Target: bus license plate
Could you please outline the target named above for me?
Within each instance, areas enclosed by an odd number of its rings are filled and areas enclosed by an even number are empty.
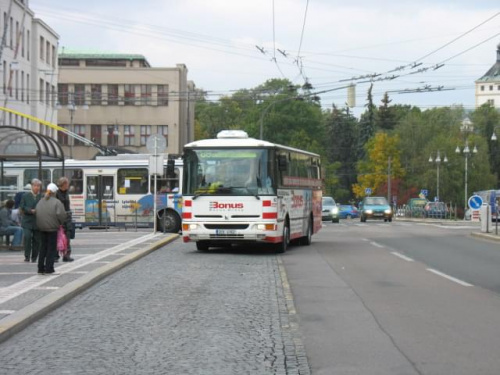
[[[221,229],[217,229],[216,232],[217,235],[233,235],[237,234],[237,231],[235,230],[229,230]]]

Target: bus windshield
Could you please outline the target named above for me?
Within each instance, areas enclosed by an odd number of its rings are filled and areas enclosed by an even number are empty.
[[[234,149],[222,148],[220,149],[190,149],[185,151],[184,160],[185,165],[184,182],[185,180],[183,195],[270,195],[275,194],[275,182],[272,177],[272,164],[269,157],[270,149]]]

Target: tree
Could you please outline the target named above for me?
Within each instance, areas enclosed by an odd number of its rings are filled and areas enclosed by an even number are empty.
[[[379,132],[366,144],[367,160],[358,161],[358,182],[353,185],[353,191],[357,198],[364,197],[366,188],[371,188],[373,192],[380,194],[379,188],[387,182],[388,174],[388,165],[389,157],[391,160],[391,177],[395,179],[403,177],[405,174],[400,162],[399,137],[396,135],[390,136],[386,133]]]
[[[375,133],[375,122],[376,108],[373,102],[372,90],[373,88],[373,82],[368,90],[367,97],[367,103],[365,104],[366,110],[361,116],[359,127],[359,134],[357,148],[357,153],[358,159],[363,159],[365,156],[365,144],[372,138]]]
[[[389,105],[392,101],[389,97],[386,91],[381,101],[382,103],[378,110],[377,115],[377,127],[382,130],[388,131],[394,129],[396,120],[394,113],[392,109]]]

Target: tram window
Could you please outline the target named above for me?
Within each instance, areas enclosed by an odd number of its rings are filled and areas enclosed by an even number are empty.
[[[23,186],[24,186],[31,183],[32,179],[37,178],[38,180],[39,176],[38,173],[38,169],[25,169],[23,175]],[[50,176],[51,174],[49,169],[42,169],[42,188],[46,188],[51,181],[51,177]]]
[[[178,168],[175,168],[173,174],[167,177],[167,167],[164,171],[164,176],[157,176],[157,193],[170,193],[179,191],[179,175],[180,173]],[[152,194],[154,191],[154,176],[151,176],[150,190]]]
[[[64,169],[64,176],[69,179],[69,194],[83,194],[83,169]],[[63,176],[62,169],[54,169],[53,176],[54,182],[57,182],[58,179]]]
[[[124,195],[133,194],[148,194],[148,168],[133,168],[127,169],[123,169],[118,169],[117,174],[118,183],[117,188],[118,194]]]

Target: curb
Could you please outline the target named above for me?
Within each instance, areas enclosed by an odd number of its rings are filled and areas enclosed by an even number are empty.
[[[494,241],[500,242],[500,235],[497,235],[485,233],[472,232],[471,235],[473,237]]]
[[[68,284],[63,287],[25,307],[13,314],[3,319],[0,324],[0,343],[5,341],[28,326],[73,298],[103,279],[169,243],[180,237],[176,234],[172,234],[167,237],[156,242],[143,249],[139,250],[127,255],[120,259],[97,269]]]

